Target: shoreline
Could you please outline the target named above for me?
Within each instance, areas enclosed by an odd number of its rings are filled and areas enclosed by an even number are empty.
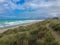
[[[18,25],[11,26],[7,27],[0,28],[0,33],[2,33],[8,30],[8,29],[12,29],[17,28],[21,26],[25,26],[33,24],[39,22],[44,21],[42,20],[38,20],[40,21],[29,22],[31,23],[26,23]]]

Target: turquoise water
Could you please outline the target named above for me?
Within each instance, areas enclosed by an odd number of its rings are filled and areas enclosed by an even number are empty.
[[[11,22],[20,21],[18,20],[0,20],[0,24],[2,24],[6,22]]]
[[[42,21],[40,20],[0,20],[0,28],[4,27],[13,26],[20,25],[26,23],[30,23],[36,21]]]

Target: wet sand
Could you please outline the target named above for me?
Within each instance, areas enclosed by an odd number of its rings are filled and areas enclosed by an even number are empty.
[[[1,28],[0,29],[0,33],[2,33],[8,30],[8,29],[12,29],[17,28],[20,26],[25,26],[30,25],[34,23],[41,22],[39,21],[34,21],[36,22],[32,22],[23,24],[12,26]]]

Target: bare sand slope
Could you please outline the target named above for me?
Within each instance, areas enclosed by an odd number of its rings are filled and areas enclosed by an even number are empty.
[[[0,33],[2,33],[8,30],[8,29],[12,29],[17,28],[20,26],[16,26],[12,27],[0,28]]]
[[[33,22],[27,23],[18,25],[16,26],[12,26],[4,28],[0,28],[0,33],[2,33],[8,30],[8,29],[12,29],[17,28],[20,26],[24,26],[33,24],[34,23],[41,22],[39,21],[35,21]]]

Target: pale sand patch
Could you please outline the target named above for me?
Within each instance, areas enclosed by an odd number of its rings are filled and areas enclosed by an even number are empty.
[[[32,22],[19,25],[15,26],[12,26],[4,28],[0,28],[0,33],[2,33],[8,30],[8,29],[12,29],[17,28],[20,26],[24,26],[34,24],[32,23],[36,23],[41,21],[43,20],[40,20]]]

